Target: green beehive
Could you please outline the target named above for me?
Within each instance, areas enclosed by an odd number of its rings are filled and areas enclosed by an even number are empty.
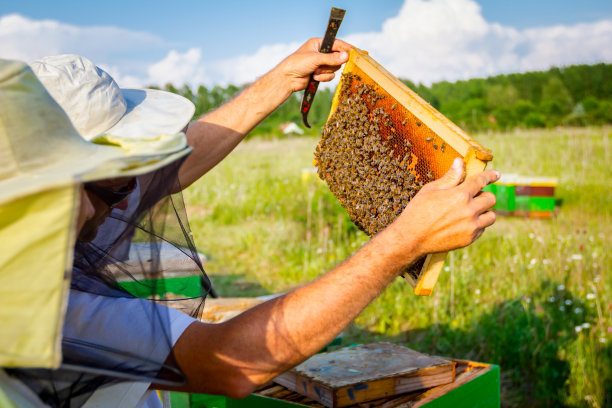
[[[487,186],[482,190],[492,192],[496,197],[496,204],[493,209],[502,214],[509,215],[515,210],[516,203],[515,202],[515,186],[514,181],[517,175],[511,174],[505,174],[495,183]]]
[[[555,188],[558,183],[557,178],[541,177],[520,177],[515,180],[515,207],[516,215],[528,216],[534,218],[548,218],[553,216],[556,207]]]

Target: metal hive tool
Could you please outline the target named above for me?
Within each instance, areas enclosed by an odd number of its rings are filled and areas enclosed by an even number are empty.
[[[356,225],[371,237],[393,222],[423,185],[444,175],[457,157],[462,157],[466,164],[466,176],[482,171],[493,156],[491,151],[480,145],[376,62],[364,50],[352,49],[335,94],[329,118],[323,130],[321,140],[315,151],[315,162],[320,177],[324,180]],[[402,273],[413,286],[415,294],[428,296],[432,292],[446,257],[446,253],[434,253],[422,258]]]

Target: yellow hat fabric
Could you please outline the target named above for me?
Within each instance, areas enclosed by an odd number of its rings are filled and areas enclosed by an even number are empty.
[[[72,249],[74,245],[73,225],[80,191],[74,183],[39,192],[0,205],[0,240],[2,247],[0,254],[0,295],[2,302],[0,309],[0,319],[3,333],[0,337],[0,367],[37,367],[56,368],[61,362],[61,335],[72,261]]]

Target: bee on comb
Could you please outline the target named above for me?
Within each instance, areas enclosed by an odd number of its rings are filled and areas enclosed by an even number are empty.
[[[467,176],[482,171],[492,158],[491,152],[476,142],[377,63],[364,51],[352,49],[335,94],[329,118],[322,131],[322,137],[314,153],[319,177],[327,182],[330,189],[357,226],[372,237],[394,221],[423,185],[440,177],[447,172],[456,157],[465,159]],[[428,255],[406,269],[403,274],[412,285],[417,295],[429,295],[435,285],[446,256],[442,253]]]

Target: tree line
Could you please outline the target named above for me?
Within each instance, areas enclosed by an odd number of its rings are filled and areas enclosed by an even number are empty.
[[[500,130],[504,131],[516,128],[529,128],[565,126],[579,126],[612,124],[612,64],[601,63],[593,65],[576,65],[544,71],[498,75],[489,77],[451,82],[445,81],[434,83],[429,86],[403,79],[404,83],[460,127],[470,131]],[[164,89],[184,96],[192,101],[196,107],[195,117],[199,117],[230,100],[247,85],[206,88],[203,84],[194,90],[186,85],[179,89],[168,83]],[[282,133],[279,126],[286,122],[294,122],[301,125],[301,115],[300,110],[301,94],[294,94],[251,132],[250,136],[281,137]],[[305,129],[307,134],[318,134],[327,119],[331,105],[334,90],[322,88],[318,91],[308,117],[312,130]]]

